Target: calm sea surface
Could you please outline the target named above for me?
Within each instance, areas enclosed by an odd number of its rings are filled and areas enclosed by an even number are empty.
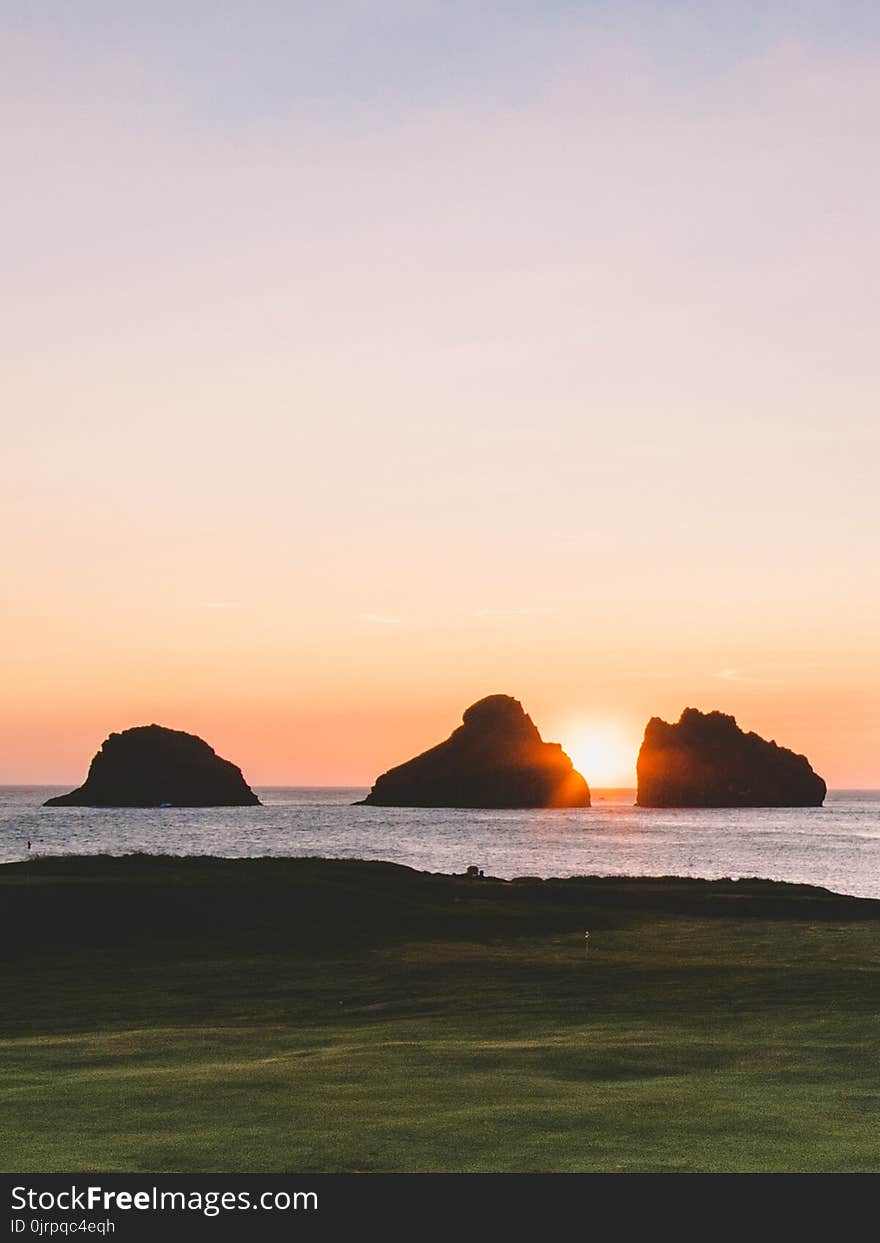
[[[367,793],[362,789],[275,788],[258,790],[263,807],[206,809],[45,809],[40,804],[60,790],[55,787],[0,787],[0,863],[25,859],[29,839],[32,854],[161,853],[178,855],[351,857],[394,861],[425,871],[460,872],[473,863],[494,876],[673,875],[712,878],[764,877],[820,885],[840,893],[880,898],[880,791],[831,791],[822,809],[666,810],[635,809],[633,791],[595,791],[591,809],[540,811],[480,811],[371,808],[350,805]]]

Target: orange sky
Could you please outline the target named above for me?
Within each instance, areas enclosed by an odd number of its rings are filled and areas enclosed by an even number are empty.
[[[807,756],[832,786],[880,786],[877,533],[876,316],[880,55],[871,41],[833,43],[785,15],[747,38],[682,48],[625,5],[603,24],[540,5],[526,18],[428,7],[410,22],[382,2],[387,43],[363,56],[358,5],[296,30],[288,8],[226,47],[219,26],[192,30],[161,3],[141,23],[123,15],[99,34],[23,17],[14,32],[0,99],[14,256],[4,272],[0,782],[78,782],[106,733],[150,721],[199,733],[256,783],[369,784],[379,772],[447,736],[468,704],[494,691],[519,697],[546,738],[594,757],[593,785],[629,781],[647,717],[715,707]]]

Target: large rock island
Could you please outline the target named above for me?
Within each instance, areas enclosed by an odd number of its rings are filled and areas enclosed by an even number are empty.
[[[50,799],[44,806],[127,807],[195,807],[259,805],[259,800],[244,780],[241,770],[229,761],[220,758],[208,744],[197,736],[152,724],[111,734],[93,759],[85,783],[71,793]]]
[[[493,808],[585,807],[590,806],[590,791],[584,778],[576,772],[560,744],[546,743],[518,700],[506,695],[493,695],[476,702],[463,713],[463,722],[446,741],[379,776],[364,804],[383,806]]]
[[[813,770],[805,757],[739,728],[734,717],[716,711],[705,713],[686,707],[676,725],[654,717],[648,722],[637,762],[637,805],[645,807],[776,807],[821,806],[826,794],[826,783]]]

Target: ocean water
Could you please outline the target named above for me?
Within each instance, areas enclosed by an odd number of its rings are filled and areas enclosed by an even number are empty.
[[[460,872],[474,864],[493,876],[670,875],[710,878],[762,877],[819,885],[839,893],[880,898],[880,791],[830,791],[824,808],[665,810],[634,808],[634,791],[594,791],[592,809],[534,811],[376,808],[351,805],[367,791],[353,788],[276,788],[256,790],[265,806],[253,808],[183,809],[54,809],[41,806],[59,787],[0,787],[0,862],[18,861],[34,855],[150,852],[176,855],[261,856],[322,856],[394,861],[423,871]]]

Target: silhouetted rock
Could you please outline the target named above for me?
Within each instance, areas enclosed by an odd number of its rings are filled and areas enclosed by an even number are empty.
[[[706,713],[687,707],[676,725],[654,717],[648,722],[637,762],[637,805],[648,807],[750,807],[821,806],[826,794],[826,785],[804,757],[738,727],[734,718],[717,711]]]
[[[466,709],[462,723],[446,741],[380,776],[363,803],[382,806],[489,808],[580,807],[590,806],[590,790],[559,744],[542,742],[539,732],[518,701],[506,695],[492,695]]]
[[[194,807],[259,805],[259,800],[246,783],[240,769],[230,762],[219,757],[209,745],[197,736],[152,724],[111,734],[93,759],[85,783],[71,793],[48,800],[45,806],[140,807]]]

